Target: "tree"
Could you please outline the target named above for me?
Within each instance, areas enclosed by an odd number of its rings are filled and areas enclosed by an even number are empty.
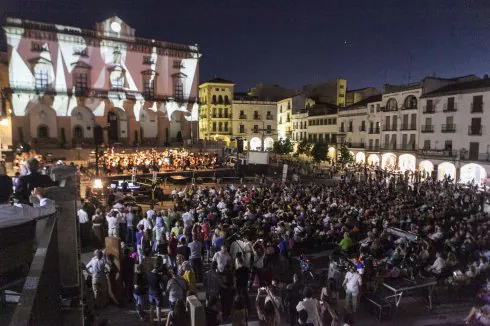
[[[310,155],[311,155],[314,162],[319,163],[322,161],[327,161],[329,160],[328,155],[328,150],[326,145],[322,143],[315,143],[311,150]]]
[[[288,138],[284,139],[280,139],[274,142],[273,148],[273,152],[280,155],[287,154],[291,153],[293,150],[293,146],[291,142]]]
[[[305,139],[298,143],[297,150],[297,154],[311,155],[310,154],[312,148],[312,145]]]
[[[344,145],[342,145],[340,149],[338,162],[343,166],[348,163],[354,162],[354,158],[352,154],[350,152],[348,148]]]

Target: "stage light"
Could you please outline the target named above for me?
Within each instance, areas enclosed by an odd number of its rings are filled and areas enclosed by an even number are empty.
[[[101,179],[95,179],[93,184],[93,188],[96,189],[101,189],[103,188],[103,184]]]

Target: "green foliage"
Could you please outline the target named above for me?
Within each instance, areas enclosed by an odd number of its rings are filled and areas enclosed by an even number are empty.
[[[327,161],[329,160],[328,153],[328,149],[326,144],[320,143],[315,143],[312,149],[310,154],[314,162],[318,163],[322,161]]]
[[[312,144],[308,143],[309,142],[305,139],[298,143],[297,150],[297,154],[311,155]]]
[[[286,139],[282,139],[275,141],[273,147],[273,151],[274,153],[282,155],[291,153],[293,150],[293,145],[289,139],[287,137]]]
[[[341,146],[338,161],[341,165],[344,165],[348,163],[354,162],[354,158],[351,154],[348,148],[344,145]]]

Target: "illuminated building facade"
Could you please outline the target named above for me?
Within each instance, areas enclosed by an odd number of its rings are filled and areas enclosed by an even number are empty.
[[[115,16],[97,24],[94,30],[9,18],[4,26],[8,48],[9,85],[7,89],[11,108],[12,141],[14,145],[24,142],[31,142],[36,147],[49,147],[87,145],[92,144],[94,124],[104,127],[104,143],[130,145],[137,143],[151,145],[160,145],[197,138],[199,61],[200,55],[197,45],[184,45],[137,37],[134,29]]]

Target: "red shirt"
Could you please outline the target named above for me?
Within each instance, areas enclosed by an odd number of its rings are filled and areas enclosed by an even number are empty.
[[[168,244],[168,255],[171,256],[176,256],[177,254],[178,239],[172,236],[171,237]]]

